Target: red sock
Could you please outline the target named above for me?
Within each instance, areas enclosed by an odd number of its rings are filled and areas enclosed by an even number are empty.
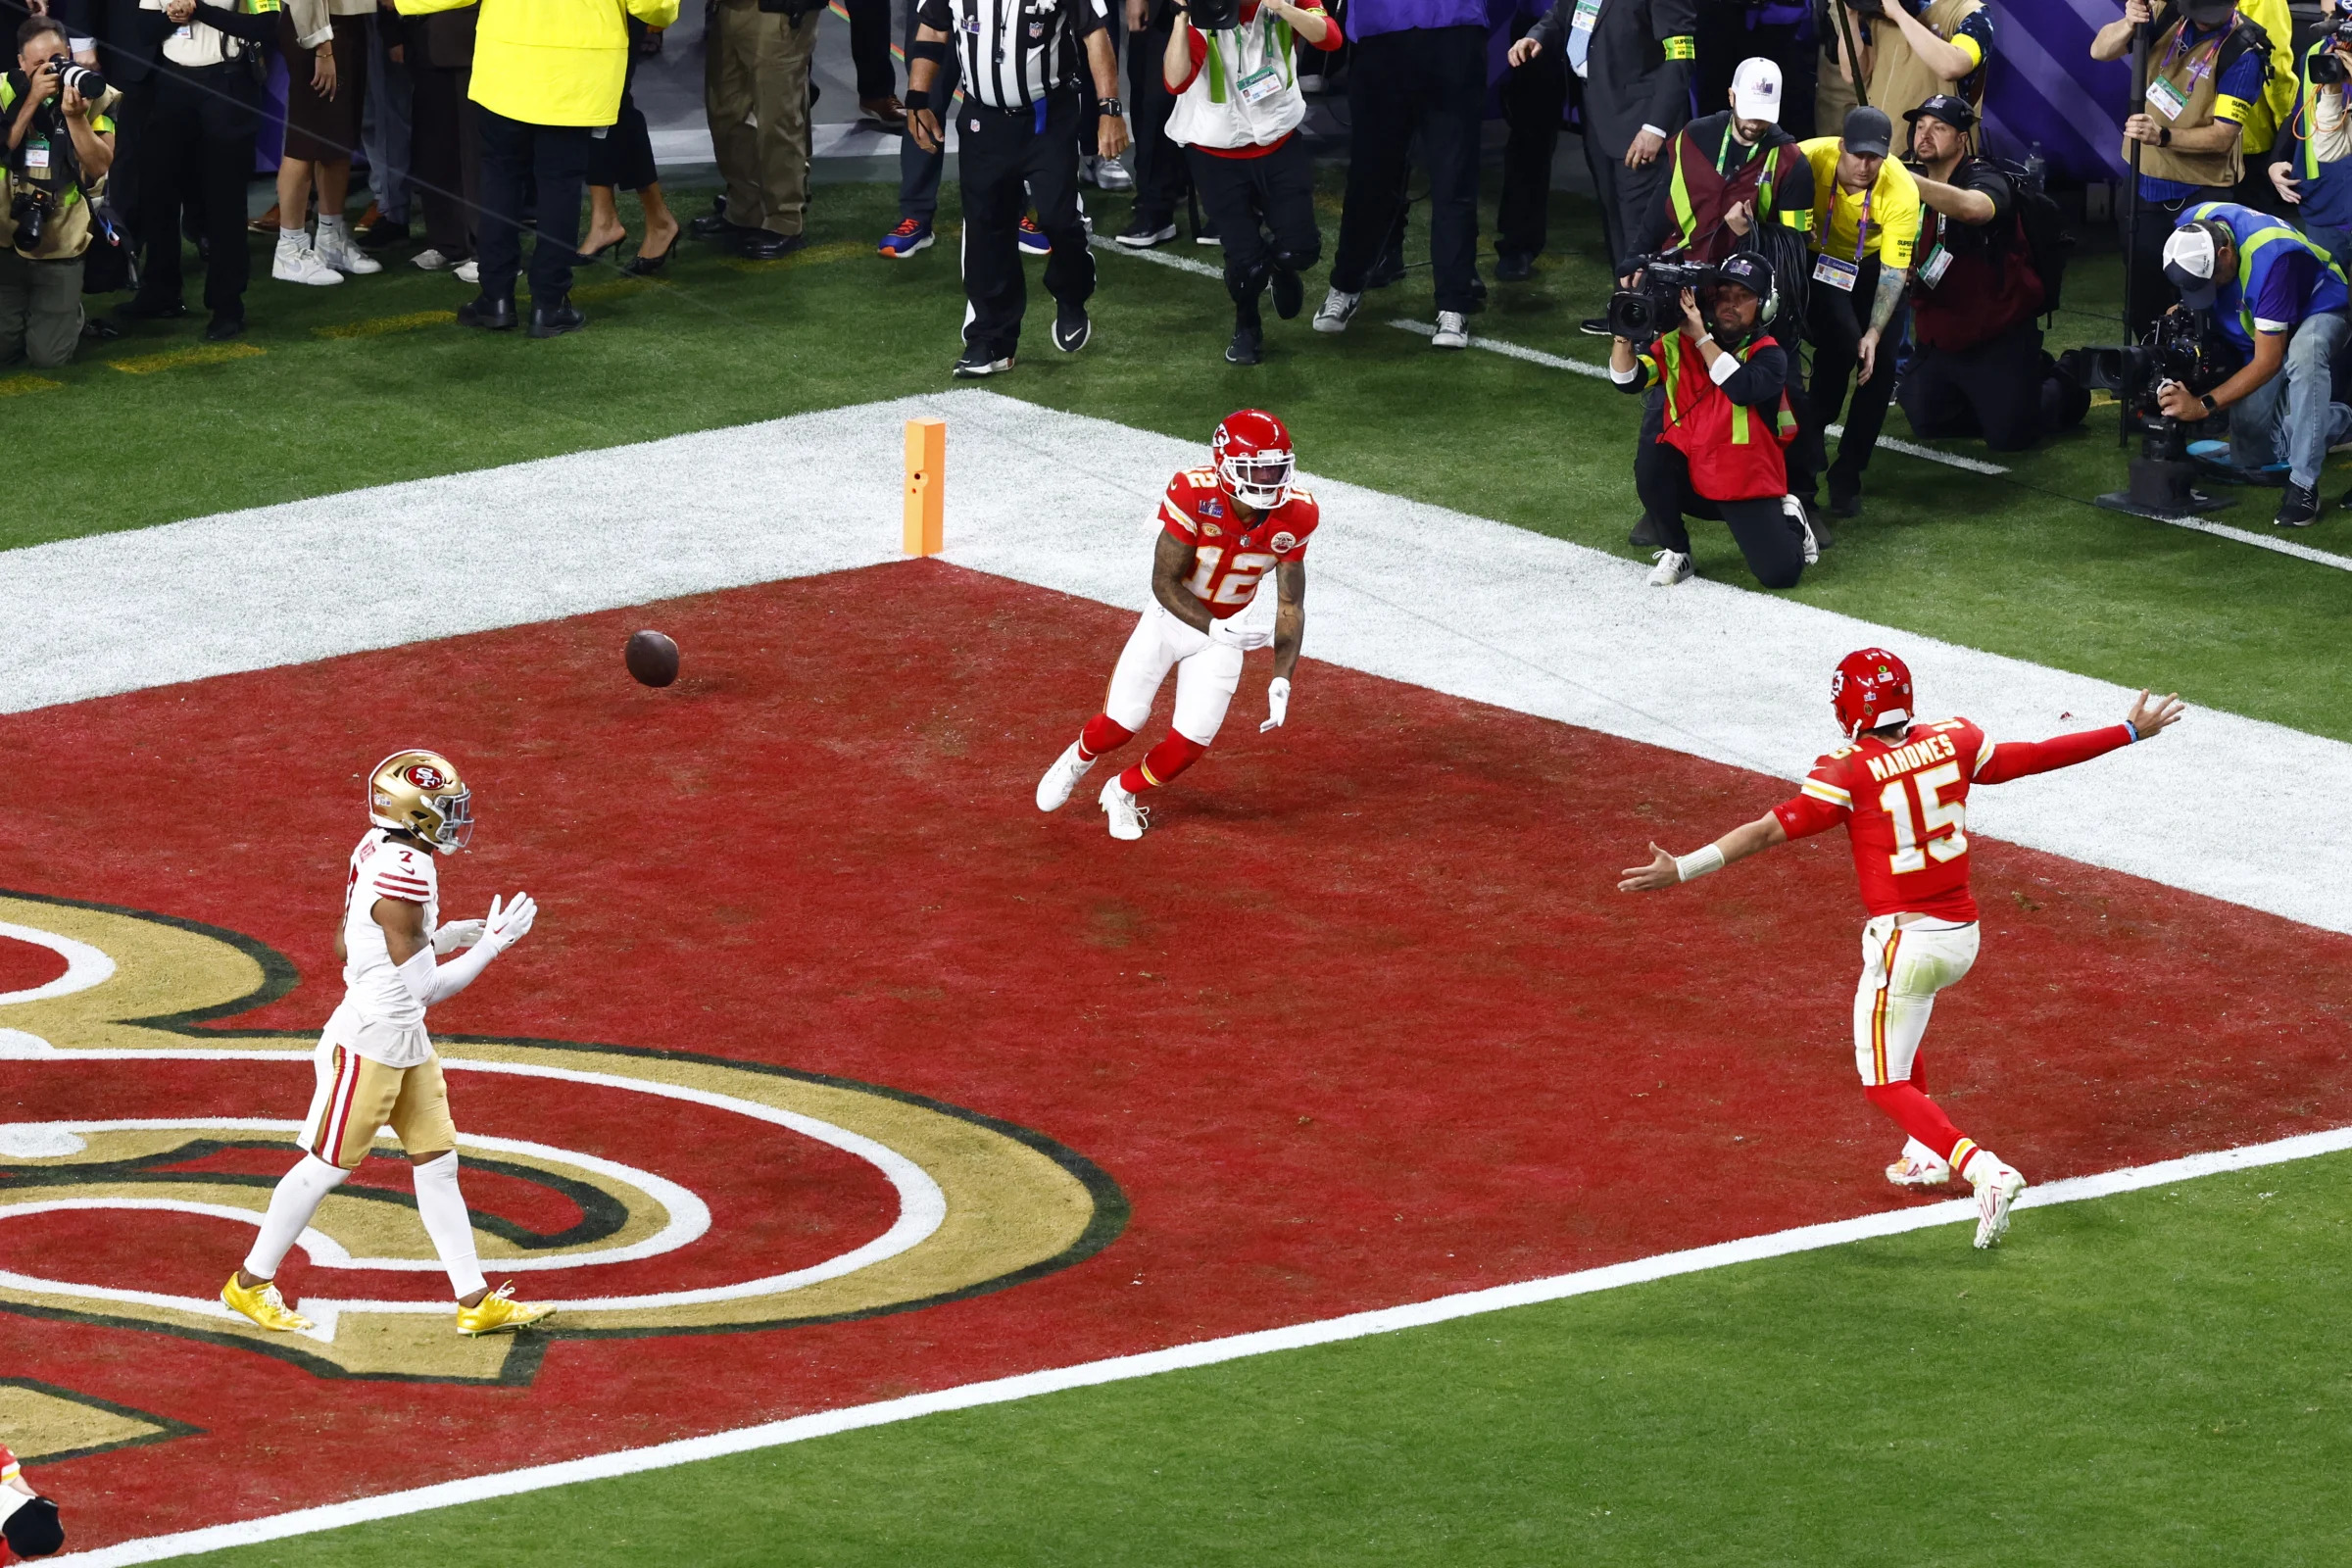
[[[1090,761],[1121,746],[1132,737],[1132,731],[1118,724],[1106,714],[1099,714],[1086,723],[1079,741],[1081,760]]]
[[[1150,752],[1140,765],[1126,770],[1118,780],[1121,788],[1134,795],[1171,781],[1205,754],[1207,747],[1192,740],[1171,729],[1165,738]]]
[[[1984,1151],[1958,1131],[1939,1106],[1922,1092],[1916,1079],[1901,1082],[1865,1088],[1866,1097],[1892,1119],[1910,1136],[1951,1164],[1956,1173],[1967,1179],[1967,1164]]]

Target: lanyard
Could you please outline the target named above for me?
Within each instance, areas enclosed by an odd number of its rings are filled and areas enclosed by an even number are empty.
[[[1870,219],[1870,209],[1876,183],[1875,178],[1872,186],[1864,191],[1858,217],[1858,227],[1853,261],[1857,267],[1861,264],[1865,251]],[[1816,244],[1817,249],[1826,250],[1830,230],[1834,225],[1834,211],[1837,204],[1837,189],[1833,177],[1833,194],[1831,202],[1826,205],[1827,210],[1819,220],[1821,231]]]
[[[2188,79],[2190,92],[2217,68],[2220,46],[2232,33],[2239,22],[2238,14],[2233,11],[2227,24],[2221,27],[2210,40],[2200,42],[2192,47],[2197,51],[2205,51],[2210,43],[2211,51],[2201,63],[2192,60]],[[2160,75],[2169,75],[2179,59],[2190,24],[2185,20],[2175,33],[2164,60],[2156,73]]]

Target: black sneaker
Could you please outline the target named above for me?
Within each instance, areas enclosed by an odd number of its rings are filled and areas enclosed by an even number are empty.
[[[1830,514],[1843,518],[1854,518],[1859,516],[1861,509],[1859,489],[1844,490],[1834,484],[1830,487],[1827,511]]]
[[[1146,219],[1137,219],[1113,236],[1116,243],[1125,248],[1141,250],[1153,248],[1174,239],[1178,229],[1172,220],[1155,221]]]
[[[1254,366],[1261,362],[1261,333],[1258,329],[1245,326],[1237,328],[1224,356],[1227,363],[1239,366]]]
[[[1504,253],[1498,253],[1495,266],[1495,274],[1498,281],[1507,282],[1525,281],[1533,278],[1533,256]]]
[[[245,319],[241,313],[220,312],[214,315],[205,329],[204,336],[207,341],[224,341],[241,335],[245,329]]]
[[[1651,517],[1645,511],[1628,536],[1629,543],[1635,547],[1653,550],[1664,548],[1665,542],[1655,531]]]
[[[2278,510],[2274,519],[2276,525],[2283,527],[2305,527],[2316,521],[2320,512],[2320,502],[2316,486],[2304,486],[2295,484],[2290,481],[2285,488]]]
[[[1078,303],[1058,303],[1052,335],[1055,346],[1061,352],[1074,354],[1084,347],[1091,338],[1091,320],[1083,305]]]
[[[1303,301],[1303,285],[1298,273],[1289,268],[1277,267],[1272,271],[1270,279],[1270,294],[1278,318],[1293,319],[1300,313]]]
[[[983,378],[1007,371],[1014,367],[1014,357],[1008,354],[1000,358],[992,356],[984,350],[968,346],[953,367],[954,377],[969,379]]]

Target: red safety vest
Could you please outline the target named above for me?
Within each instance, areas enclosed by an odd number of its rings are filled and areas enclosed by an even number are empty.
[[[1685,348],[1686,340],[1679,330],[1660,339],[1645,357],[1657,381],[1665,388],[1665,428],[1658,439],[1684,452],[1697,495],[1714,502],[1779,497],[1788,493],[1784,447],[1795,437],[1796,422],[1785,389],[1770,423],[1761,412],[1734,402],[1709,376],[1703,355]],[[1776,340],[1761,334],[1742,349],[1724,351],[1744,365],[1755,349],[1775,344]]]

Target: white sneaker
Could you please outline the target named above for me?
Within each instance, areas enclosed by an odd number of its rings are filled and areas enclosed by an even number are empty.
[[[1465,314],[1442,311],[1438,313],[1436,330],[1432,339],[1432,346],[1441,349],[1462,349],[1468,346],[1470,340]]]
[[[1650,587],[1670,587],[1690,579],[1694,573],[1689,554],[1668,550],[1660,550],[1654,554],[1655,566],[1647,581]]]
[[[1099,157],[1093,160],[1092,179],[1098,188],[1106,192],[1131,192],[1135,187],[1134,177],[1117,159]]]
[[[371,274],[382,271],[382,264],[365,254],[356,243],[343,220],[321,218],[318,224],[315,249],[319,261],[338,272],[357,275]]]
[[[294,283],[322,286],[341,283],[343,276],[319,259],[312,246],[297,232],[281,231],[271,267],[271,275],[274,279]]]
[[[452,275],[466,284],[478,285],[479,279],[478,259],[469,259],[457,265],[452,270]]]
[[[1800,535],[1803,561],[1806,565],[1818,564],[1820,557],[1819,543],[1802,503],[1791,495],[1784,495],[1783,510]],[[1914,1147],[1925,1149],[1915,1143]]]
[[[1149,808],[1138,807],[1135,796],[1122,789],[1115,774],[1106,783],[1100,797],[1101,807],[1108,818],[1108,831],[1113,840],[1134,841],[1144,836],[1148,826]],[[1041,783],[1040,796],[1042,805],[1044,789]]]
[[[432,271],[449,270],[456,265],[451,258],[436,249],[428,248],[419,252],[412,259],[415,266],[421,270]]]
[[[1922,1187],[1943,1185],[1951,1178],[1950,1165],[1918,1140],[1907,1140],[1900,1157],[1886,1168],[1886,1179],[1899,1187]]]
[[[1975,1183],[1979,1221],[1973,1245],[1980,1250],[1989,1249],[1998,1243],[2009,1230],[2011,1208],[2016,1199],[2028,1185],[2023,1173],[1987,1155],[1992,1168],[1984,1179]]]
[[[1345,331],[1360,307],[1362,296],[1360,292],[1346,292],[1333,288],[1328,291],[1326,299],[1314,317],[1312,326],[1317,332],[1336,333]]]
[[[1073,791],[1077,780],[1090,770],[1094,760],[1083,758],[1080,742],[1073,742],[1040,779],[1036,792],[1036,803],[1041,811],[1052,812],[1067,802]]]

